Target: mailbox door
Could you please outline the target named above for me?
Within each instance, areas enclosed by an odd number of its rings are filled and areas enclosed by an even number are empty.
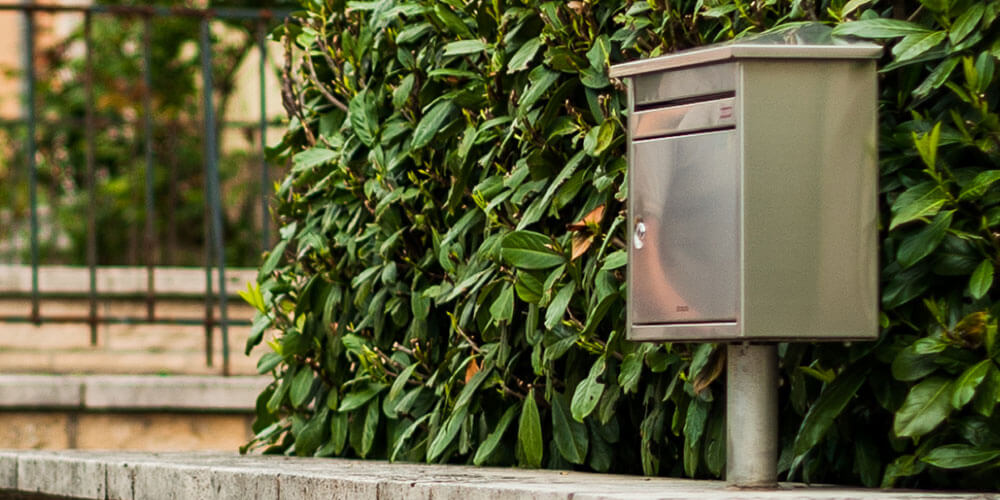
[[[631,324],[642,324],[732,322],[738,319],[739,283],[739,180],[736,131],[729,130],[637,141],[633,142],[631,154],[632,220],[630,279]]]

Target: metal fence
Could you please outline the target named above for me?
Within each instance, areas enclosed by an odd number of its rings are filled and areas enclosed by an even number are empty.
[[[204,326],[206,363],[213,366],[213,331],[220,331],[222,346],[222,373],[229,374],[229,325],[248,324],[246,319],[231,319],[228,306],[226,242],[223,220],[225,210],[219,167],[219,128],[231,124],[218,122],[213,94],[213,22],[239,22],[249,26],[259,55],[259,120],[254,125],[258,137],[255,163],[259,171],[259,251],[268,250],[270,240],[267,201],[269,173],[264,151],[270,121],[266,115],[267,31],[289,13],[284,11],[230,8],[204,9],[148,7],[0,4],[0,11],[22,16],[23,36],[20,77],[23,83],[23,106],[17,125],[23,132],[18,147],[27,177],[29,233],[25,251],[30,269],[30,286],[24,298],[30,300],[30,309],[23,314],[1,314],[0,322],[61,323],[85,323],[90,325],[91,343],[97,345],[98,324],[131,323],[166,323]],[[196,38],[200,70],[201,114],[200,118],[201,154],[204,200],[204,314],[199,317],[167,317],[158,313],[157,304],[165,292],[157,289],[157,274],[165,269],[157,257],[162,237],[157,229],[156,162],[154,155],[154,129],[157,111],[152,98],[153,45],[154,20],[165,18],[186,19],[197,26]],[[44,83],[44,76],[37,74],[36,28],[39,16],[72,13],[82,16],[82,73],[79,78],[83,93],[83,156],[82,175],[87,209],[84,214],[86,287],[76,298],[87,302],[86,314],[46,314],[41,305],[45,300],[68,293],[42,290],[40,279],[49,269],[40,254],[39,169],[37,158],[39,117],[37,89]],[[100,265],[98,250],[99,231],[97,213],[101,201],[98,196],[95,177],[98,168],[97,135],[101,129],[95,110],[94,24],[101,15],[141,24],[140,44],[141,73],[128,76],[137,83],[141,111],[135,122],[136,147],[142,150],[142,173],[134,172],[142,187],[143,213],[142,237],[145,283],[141,290],[111,292],[98,286],[98,276],[105,266]],[[144,314],[100,314],[98,303],[113,298],[145,302]]]

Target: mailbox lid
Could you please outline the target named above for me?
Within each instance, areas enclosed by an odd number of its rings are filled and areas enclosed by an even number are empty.
[[[740,279],[738,142],[736,130],[728,130],[634,141],[630,150],[631,218],[628,315],[632,324],[706,323],[735,322],[739,316]]]
[[[785,28],[707,47],[681,51],[663,56],[613,65],[608,73],[612,77],[629,77],[649,73],[742,59],[878,59],[883,52],[882,47],[876,44],[851,38],[833,36],[831,27],[815,23]]]

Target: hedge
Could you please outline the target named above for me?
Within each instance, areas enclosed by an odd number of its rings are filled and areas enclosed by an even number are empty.
[[[277,187],[274,211],[282,233],[244,297],[258,308],[248,350],[276,331],[257,367],[275,378],[257,402],[256,437],[245,447],[270,453],[551,468],[715,478],[725,470],[723,349],[713,344],[641,344],[624,341],[625,102],[622,83],[606,77],[609,64],[722,41],[806,21],[834,25],[836,34],[877,40],[889,49],[880,64],[880,118],[882,331],[878,342],[780,345],[781,478],[874,486],[997,488],[1000,457],[1000,375],[996,337],[997,291],[993,279],[1000,252],[1000,207],[996,59],[1000,54],[997,1],[648,0],[492,1],[432,0],[316,1],[273,34],[287,45],[282,94],[291,121],[283,141],[271,149],[272,161],[292,161],[291,171]]]

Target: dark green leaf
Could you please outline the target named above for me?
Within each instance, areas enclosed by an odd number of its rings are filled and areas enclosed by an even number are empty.
[[[581,422],[594,411],[603,393],[605,385],[598,380],[605,371],[606,361],[604,357],[601,357],[593,364],[587,377],[578,384],[572,398],[571,405],[572,416],[575,421]]]
[[[553,438],[558,449],[563,458],[574,464],[582,464],[586,457],[588,446],[588,439],[587,430],[585,425],[570,418],[569,406],[564,395],[556,393],[552,399],[552,420]]]
[[[526,69],[542,44],[541,37],[534,37],[523,43],[513,55],[508,63],[508,73],[514,73]]]
[[[893,216],[890,226],[890,230],[900,225],[914,220],[923,217],[936,215],[947,200],[945,192],[934,182],[927,182],[910,188],[899,196],[892,206]]]
[[[449,118],[454,108],[454,106],[450,100],[441,100],[431,107],[422,118],[414,130],[411,147],[418,148],[426,146],[443,127]]]
[[[566,258],[552,249],[550,240],[547,236],[535,232],[522,230],[509,233],[503,240],[501,248],[501,257],[512,266],[524,269],[543,269],[556,266],[564,262]]]
[[[912,387],[907,396],[902,406],[896,413],[893,426],[894,433],[900,437],[918,438],[929,432],[939,425],[952,411],[951,403],[954,386],[953,382],[943,377],[934,377],[925,380]]]
[[[478,448],[473,460],[475,465],[481,465],[489,458],[501,441],[502,438],[518,409],[518,405],[511,405],[503,414],[491,433],[487,437]]]
[[[931,31],[916,23],[891,19],[880,18],[878,19],[868,19],[850,22],[838,25],[834,29],[833,34],[838,36],[851,35],[866,38],[894,38],[914,34],[923,34]]]
[[[904,269],[918,262],[934,251],[944,238],[952,222],[954,210],[939,213],[928,226],[922,229],[914,235],[904,239],[898,250],[897,260]]]
[[[981,449],[969,445],[959,444],[952,444],[938,447],[931,451],[921,458],[921,460],[936,467],[947,469],[956,469],[975,466],[988,462],[1000,457],[1000,449],[991,448],[989,449]]]
[[[955,387],[951,402],[954,409],[960,409],[970,402],[974,397],[979,386],[987,376],[991,367],[993,367],[993,360],[986,359],[970,367],[963,372],[955,382]]]
[[[295,407],[301,406],[306,400],[310,393],[313,383],[314,377],[314,373],[310,367],[306,366],[299,369],[292,381],[289,395],[291,403]]]
[[[534,399],[534,389],[530,390],[521,407],[521,414],[519,419],[518,432],[518,439],[525,459],[525,463],[528,467],[537,468],[541,466],[543,451],[543,445],[540,419],[538,409]]]
[[[830,383],[826,387],[815,402],[809,409],[796,435],[793,447],[793,452],[796,457],[800,457],[816,446],[827,432],[836,418],[841,414],[866,379],[868,371],[855,368],[846,370]]]
[[[979,299],[986,295],[992,286],[993,283],[995,270],[991,260],[985,259],[975,269],[970,278],[968,289],[971,296],[976,299]]]
[[[339,412],[347,412],[359,408],[386,388],[386,384],[375,382],[367,382],[355,388],[350,392],[344,396],[338,409]]]
[[[544,324],[546,329],[552,330],[560,321],[564,315],[575,290],[575,285],[571,282],[560,289],[551,302],[546,310]]]

